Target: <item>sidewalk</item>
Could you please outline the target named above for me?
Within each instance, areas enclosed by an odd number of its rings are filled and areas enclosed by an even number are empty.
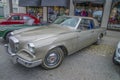
[[[108,24],[108,25],[107,29],[116,30],[120,31],[120,24]]]

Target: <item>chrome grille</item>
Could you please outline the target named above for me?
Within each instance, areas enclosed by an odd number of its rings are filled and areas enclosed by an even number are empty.
[[[16,53],[18,51],[19,47],[19,40],[12,36],[9,38],[9,45],[11,52]]]

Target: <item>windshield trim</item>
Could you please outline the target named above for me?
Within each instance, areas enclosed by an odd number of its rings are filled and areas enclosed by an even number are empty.
[[[76,26],[75,25],[75,29],[77,29],[82,19],[83,18],[79,18],[79,20]]]

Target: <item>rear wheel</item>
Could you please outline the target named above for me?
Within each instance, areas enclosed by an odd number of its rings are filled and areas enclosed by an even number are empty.
[[[98,38],[95,44],[99,45],[101,43],[103,35],[101,33],[98,37]]]
[[[53,69],[59,66],[62,62],[64,58],[64,53],[61,48],[57,47],[59,48],[55,48],[49,51],[45,57],[43,61],[42,66],[44,69]]]

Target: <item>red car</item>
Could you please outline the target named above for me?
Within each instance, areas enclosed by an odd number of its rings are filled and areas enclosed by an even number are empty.
[[[7,19],[7,20],[2,21],[1,20],[0,25],[5,25],[18,24],[24,24],[29,20],[33,20],[33,25],[37,25],[40,24],[40,20],[35,17],[35,16],[23,13],[12,13]]]

